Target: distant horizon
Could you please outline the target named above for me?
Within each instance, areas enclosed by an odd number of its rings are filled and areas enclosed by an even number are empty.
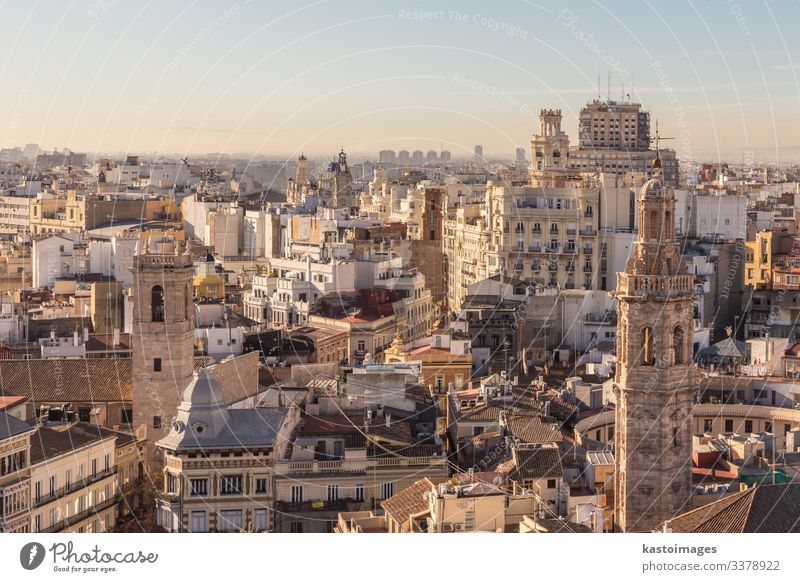
[[[552,8],[529,1],[487,4],[473,0],[442,0],[424,7],[383,2],[325,0],[217,3],[205,0],[147,4],[78,0],[69,4],[49,2],[5,5],[0,31],[8,50],[0,71],[8,89],[1,93],[0,149],[31,142],[84,152],[167,152],[177,156],[251,152],[288,159],[300,153],[329,156],[342,149],[356,153],[393,149],[446,149],[466,158],[478,142],[490,157],[527,147],[541,108],[562,108],[565,131],[576,144],[579,109],[594,98],[639,101],[683,160],[734,160],[751,151],[777,163],[797,161],[793,143],[800,134],[800,42],[790,23],[800,21],[800,4],[785,5],[778,19],[769,4],[683,3],[667,4],[573,1]]]

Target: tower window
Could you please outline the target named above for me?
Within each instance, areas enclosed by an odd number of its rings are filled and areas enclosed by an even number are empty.
[[[673,341],[674,363],[677,364],[681,364],[685,363],[686,358],[684,346],[685,346],[683,327],[677,326],[673,332]]]
[[[657,212],[654,210],[649,213],[648,228],[648,239],[653,240],[658,239],[658,217]]]
[[[154,358],[153,363],[153,368],[154,372],[160,372],[162,369],[162,362],[161,358]]]
[[[655,363],[653,328],[647,327],[643,331],[643,364],[649,366]]]
[[[151,320],[154,322],[164,322],[164,298],[163,287],[157,285],[152,288],[151,295]]]
[[[161,417],[159,416],[154,416],[153,419],[153,428],[156,429],[160,429],[161,427]]]

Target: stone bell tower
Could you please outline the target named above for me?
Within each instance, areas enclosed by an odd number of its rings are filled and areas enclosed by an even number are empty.
[[[695,396],[692,342],[693,318],[693,278],[681,258],[679,244],[675,239],[675,200],[672,190],[663,184],[657,160],[656,175],[642,187],[638,201],[638,237],[624,272],[617,274],[617,364],[615,381],[616,407],[615,455],[616,461],[615,494],[615,526],[620,531],[651,531],[660,523],[691,508],[691,411]]]
[[[133,410],[135,427],[144,426],[146,430],[146,467],[154,477],[159,475],[163,460],[153,443],[169,433],[171,422],[181,401],[181,395],[193,377],[194,330],[193,315],[192,282],[194,273],[193,262],[186,243],[170,237],[151,237],[145,241],[135,255],[132,265],[134,298],[132,329],[133,353]]]

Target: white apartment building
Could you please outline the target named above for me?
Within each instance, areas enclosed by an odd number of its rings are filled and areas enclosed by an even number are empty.
[[[35,532],[49,533],[62,531],[73,532],[106,532],[116,524],[117,481],[115,475],[116,467],[115,451],[116,436],[109,431],[92,430],[91,426],[79,424],[60,428],[40,427],[31,445],[30,481],[31,485],[31,529]]]

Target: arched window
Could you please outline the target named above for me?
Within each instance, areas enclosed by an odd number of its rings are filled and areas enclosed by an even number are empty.
[[[652,365],[655,363],[654,348],[654,340],[652,327],[645,327],[642,334],[643,344],[643,350],[642,357],[643,365]]]
[[[673,345],[674,361],[675,364],[683,364],[686,360],[684,334],[684,329],[680,326],[676,326],[673,331],[673,337],[672,341]]]
[[[163,288],[157,285],[152,288],[151,295],[151,318],[152,322],[164,322],[164,295]]]
[[[648,225],[647,224],[648,239],[651,240],[658,239],[659,235],[658,215],[656,211],[652,210],[649,214]]]
[[[666,211],[664,219],[664,234],[665,238],[672,238],[674,234],[674,227],[672,224],[671,212]]]

